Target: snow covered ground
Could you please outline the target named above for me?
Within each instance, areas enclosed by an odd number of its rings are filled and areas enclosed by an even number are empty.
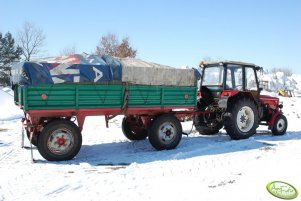
[[[7,88],[0,88],[0,112],[0,124],[4,122],[3,121],[11,120],[20,118],[24,115],[22,111],[17,107],[14,105],[13,98],[13,92],[10,88],[6,87]]]
[[[276,137],[268,133],[265,127],[260,127],[256,135],[246,140],[235,141],[230,139],[223,130],[218,136],[201,136],[193,132],[188,138],[184,136],[176,150],[156,151],[147,140],[136,142],[130,142],[123,135],[120,127],[122,117],[118,117],[110,121],[110,128],[106,128],[104,119],[100,117],[89,117],[85,124],[83,132],[83,144],[80,152],[74,160],[63,162],[48,162],[41,157],[35,148],[33,152],[37,163],[31,163],[29,149],[21,148],[21,133],[20,112],[14,105],[11,96],[0,90],[0,148],[0,200],[103,200],[129,200],[133,201],[160,200],[185,201],[194,200],[229,200],[233,201],[250,200],[280,200],[267,192],[266,186],[270,181],[280,180],[291,184],[301,191],[301,176],[300,172],[301,156],[301,97],[281,98],[284,103],[284,112],[288,119],[289,125],[287,135]],[[191,122],[184,122],[183,127],[187,133],[191,130]],[[27,139],[24,145],[29,146]],[[300,194],[296,200],[301,199]]]

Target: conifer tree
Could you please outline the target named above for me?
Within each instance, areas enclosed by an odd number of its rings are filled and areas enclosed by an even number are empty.
[[[11,67],[12,63],[19,61],[22,53],[22,49],[18,46],[15,45],[15,41],[11,33],[10,32],[6,33],[4,37],[3,37],[1,32],[0,34],[0,85],[6,86],[10,83],[9,79]]]

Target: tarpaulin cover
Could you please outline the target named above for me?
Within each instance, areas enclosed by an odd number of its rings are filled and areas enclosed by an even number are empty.
[[[190,86],[194,86],[196,82],[195,70],[191,69],[178,69],[163,65],[150,62],[146,62],[139,59],[129,58],[118,58],[105,55],[101,56],[97,55],[79,54],[57,57],[53,57],[35,60],[35,61],[19,63],[13,66],[11,80],[12,84],[31,85],[46,84],[69,83],[101,83],[113,81],[127,82],[132,84],[155,85],[167,85]]]
[[[90,58],[88,57],[84,58],[83,55],[70,55],[72,56],[50,58],[42,59],[30,62],[24,62],[16,64],[12,68],[12,73],[11,80],[13,84],[30,85],[46,84],[67,83],[87,83],[85,82],[92,83],[90,82],[97,83],[106,82],[110,81],[115,80],[121,81],[121,76],[122,72],[121,63],[111,57],[107,56],[98,56],[94,58]]]

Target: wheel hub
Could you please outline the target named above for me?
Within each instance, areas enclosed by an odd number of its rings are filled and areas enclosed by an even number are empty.
[[[164,144],[168,144],[171,140],[172,141],[176,134],[176,130],[174,125],[170,123],[164,123],[163,125],[162,123],[159,133],[160,139]]]
[[[240,117],[241,123],[246,123],[247,118],[245,117],[247,116],[243,115]]]
[[[285,121],[282,119],[280,119],[277,123],[277,129],[279,132],[283,131],[283,130],[285,127]]]
[[[70,130],[66,129],[57,129],[51,133],[48,140],[47,145],[49,149],[52,153],[61,155],[68,152],[72,147],[74,143],[74,139],[72,134]]]
[[[251,130],[254,124],[254,113],[252,109],[248,106],[243,106],[239,111],[237,115],[237,125],[240,131],[241,130],[243,132],[247,132]]]
[[[61,146],[65,145],[66,141],[63,135],[61,137],[57,137],[57,141],[54,143],[56,143],[60,146]]]

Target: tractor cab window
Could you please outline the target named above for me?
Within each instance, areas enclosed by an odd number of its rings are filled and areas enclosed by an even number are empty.
[[[226,89],[234,89],[239,90],[243,89],[243,75],[242,66],[238,65],[229,65],[231,64],[227,65],[226,82]]]
[[[246,67],[245,70],[245,76],[246,90],[253,90],[253,91],[257,90],[257,86],[255,72],[254,68]]]
[[[212,67],[208,67],[204,69],[203,79],[202,82],[202,86],[222,86],[223,82],[223,75],[224,69],[223,71],[223,66],[216,66]]]

